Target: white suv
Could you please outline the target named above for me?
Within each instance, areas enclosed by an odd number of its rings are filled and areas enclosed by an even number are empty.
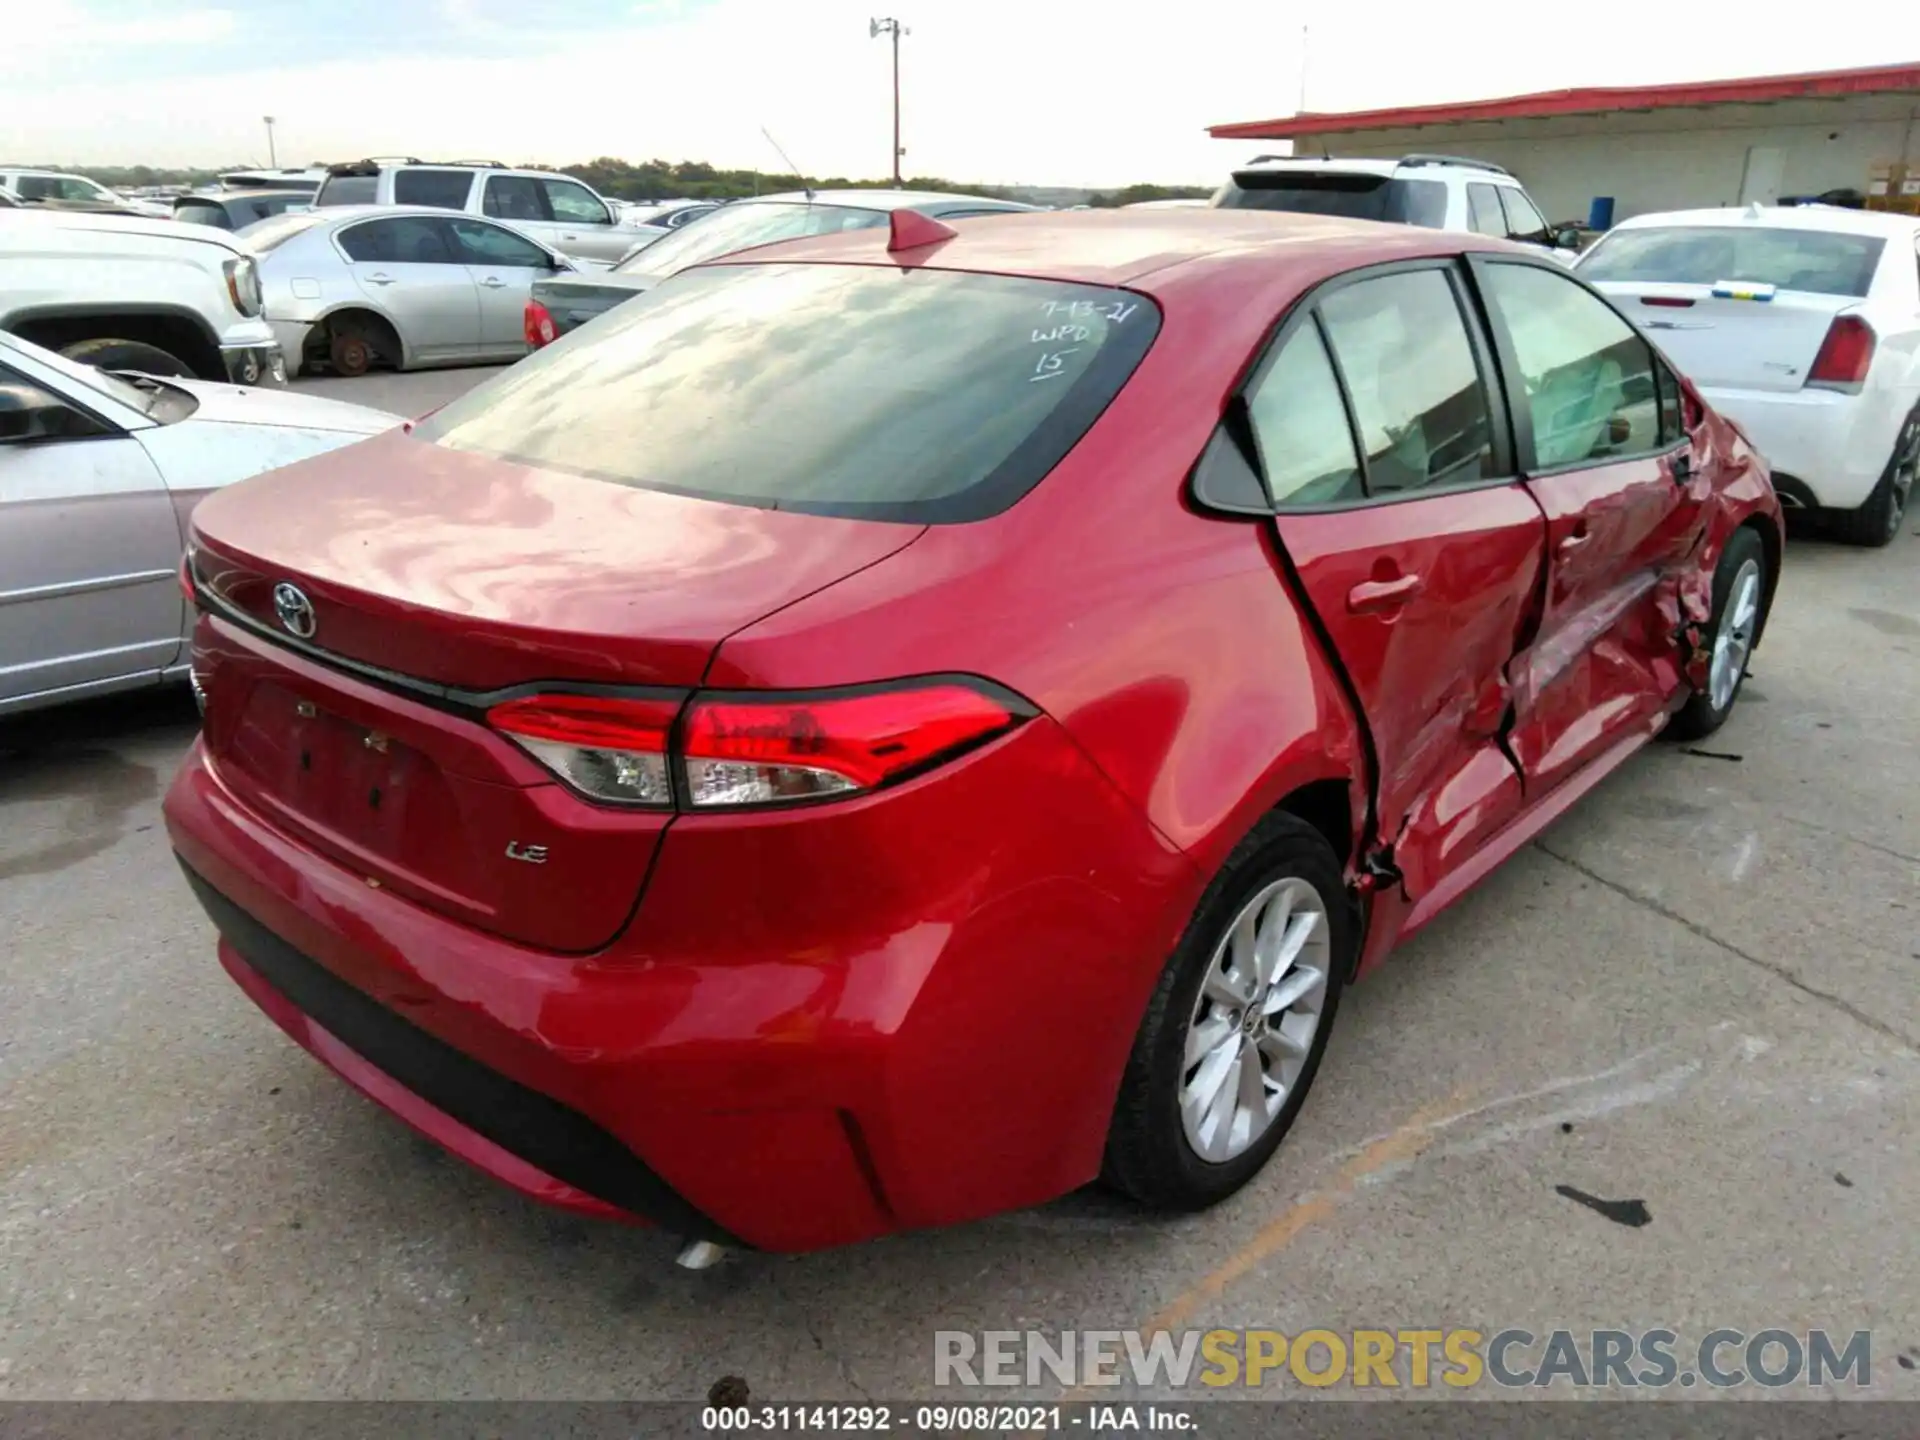
[[[1211,200],[1213,207],[1274,210],[1330,215],[1492,235],[1535,246],[1570,264],[1579,243],[1573,230],[1555,232],[1512,174],[1495,164],[1458,157],[1416,154],[1395,160],[1263,156],[1236,172]]]
[[[635,245],[635,227],[623,223],[617,209],[583,182],[557,172],[509,169],[496,162],[429,163],[410,158],[402,160],[372,159],[330,166],[314,200],[315,209],[346,205],[415,205],[470,213],[504,221],[571,258],[614,263]]]

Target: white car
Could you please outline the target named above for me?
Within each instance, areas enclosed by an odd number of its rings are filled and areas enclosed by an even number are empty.
[[[1643,215],[1621,222],[1580,258],[1576,273],[1602,291],[1692,379],[1717,410],[1737,423],[1772,465],[1775,488],[1787,505],[1825,511],[1840,537],[1861,545],[1885,545],[1898,533],[1920,461],[1920,220],[1908,216],[1819,206],[1753,207]]]
[[[18,338],[0,333],[0,715],[186,677],[192,619],[177,580],[189,513],[201,497],[223,485],[352,443],[398,424],[401,417],[353,405],[275,390],[104,371],[78,364]]]
[[[85,176],[56,171],[0,169],[0,189],[23,201],[51,201],[120,207],[134,214],[152,218],[167,218],[171,212],[170,204],[155,200],[123,195]]]
[[[357,376],[376,364],[405,369],[513,360],[526,353],[525,312],[534,281],[589,268],[508,225],[439,207],[337,206],[284,214],[247,226],[237,238],[257,255],[265,313],[292,376],[325,366],[342,375]]]

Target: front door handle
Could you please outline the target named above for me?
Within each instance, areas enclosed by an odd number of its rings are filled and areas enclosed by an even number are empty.
[[[1401,608],[1421,589],[1423,582],[1419,575],[1411,574],[1388,580],[1374,580],[1359,583],[1352,587],[1347,598],[1347,607],[1352,614],[1376,613]]]
[[[490,276],[485,278],[480,282],[484,287],[497,289],[504,288],[506,282],[497,277]]]

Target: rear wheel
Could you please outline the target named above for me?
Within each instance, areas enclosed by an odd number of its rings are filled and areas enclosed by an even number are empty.
[[[1720,728],[1730,714],[1746,676],[1747,665],[1762,622],[1767,582],[1767,562],[1760,536],[1744,526],[1731,535],[1716,569],[1713,590],[1714,607],[1711,623],[1712,646],[1707,686],[1694,692],[1663,732],[1668,739],[1698,740]]]
[[[1127,1066],[1109,1135],[1103,1173],[1105,1180],[1147,1205],[1176,1211],[1204,1208],[1232,1195],[1265,1165],[1296,1118],[1323,1055],[1355,944],[1355,926],[1333,850],[1315,829],[1291,815],[1275,814],[1237,847],[1199,907],[1152,995]]]
[[[329,361],[336,372],[343,377],[357,377],[365,375],[372,366],[374,355],[373,345],[366,335],[356,330],[336,328],[329,338]]]
[[[1904,518],[1920,463],[1920,410],[1910,415],[1897,438],[1886,469],[1865,503],[1853,510],[1832,512],[1832,527],[1835,534],[1848,543],[1871,547],[1885,546],[1897,536]]]
[[[73,343],[59,352],[67,359],[106,370],[125,370],[154,375],[191,378],[195,372],[187,364],[167,351],[143,342],[113,338],[99,338]]]

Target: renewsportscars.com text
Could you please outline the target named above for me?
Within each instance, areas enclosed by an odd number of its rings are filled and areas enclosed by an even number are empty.
[[[1669,1329],[1588,1330],[1458,1329],[1310,1329],[1293,1334],[1265,1329],[1190,1331],[940,1331],[934,1337],[935,1386],[1193,1387],[1426,1388],[1543,1388],[1557,1386],[1610,1388],[1867,1387],[1871,1382],[1870,1332],[1715,1329],[1692,1341]]]

